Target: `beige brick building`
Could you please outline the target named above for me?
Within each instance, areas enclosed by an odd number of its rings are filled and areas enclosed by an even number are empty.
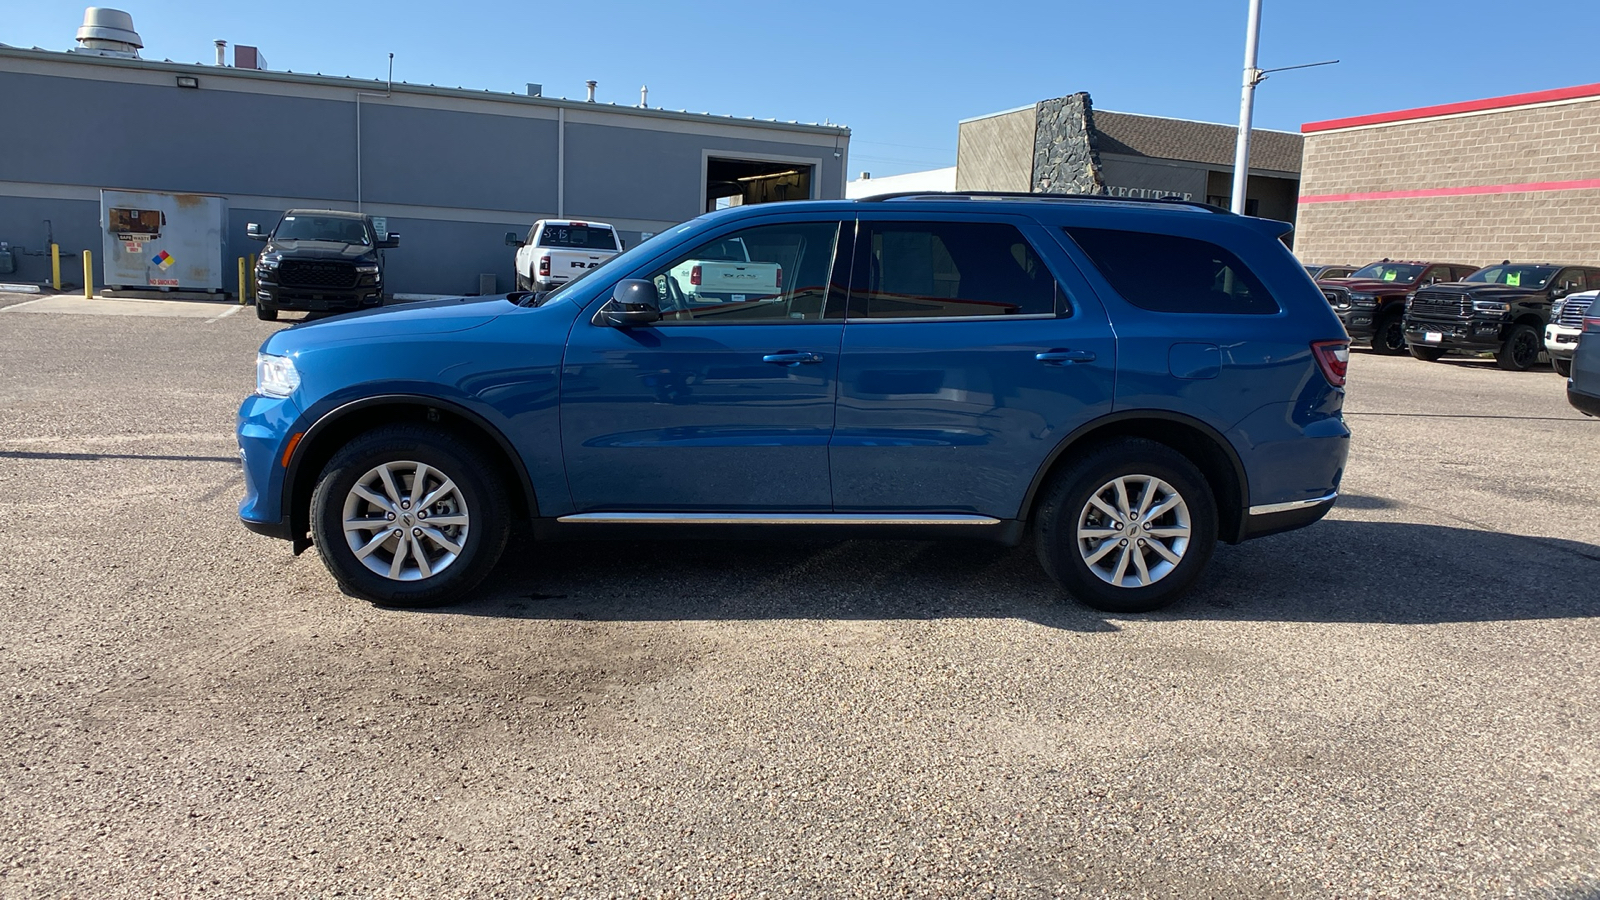
[[[1362,263],[1386,257],[1482,264],[1503,260],[1600,265],[1600,84],[1306,124],[1295,250],[1306,263]]]

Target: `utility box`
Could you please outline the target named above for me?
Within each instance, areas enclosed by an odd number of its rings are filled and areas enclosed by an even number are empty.
[[[110,289],[135,288],[221,292],[229,269],[225,264],[228,205],[224,198],[202,194],[101,190],[101,209],[103,282]]]

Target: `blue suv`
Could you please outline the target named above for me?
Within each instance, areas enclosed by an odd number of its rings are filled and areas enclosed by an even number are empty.
[[[553,292],[442,300],[339,316],[278,331],[260,348],[257,392],[242,403],[237,426],[247,485],[239,515],[251,530],[292,541],[296,553],[314,545],[345,592],[390,606],[440,605],[466,597],[494,567],[514,525],[539,542],[598,538],[887,537],[980,539],[1016,545],[1032,530],[1042,565],[1072,596],[1103,611],[1144,612],[1171,603],[1199,576],[1219,539],[1231,543],[1312,524],[1334,504],[1349,446],[1342,410],[1349,339],[1313,282],[1278,239],[1290,226],[1195,204],[1039,195],[924,194],[751,206],[711,213],[656,236]]]

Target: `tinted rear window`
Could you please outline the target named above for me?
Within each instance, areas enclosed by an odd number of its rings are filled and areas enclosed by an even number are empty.
[[[1206,241],[1169,235],[1102,229],[1071,227],[1064,229],[1116,291],[1131,304],[1152,311],[1170,313],[1267,315],[1277,313],[1280,308],[1260,281],[1231,251]]]
[[[540,237],[538,246],[549,247],[597,250],[617,250],[613,231],[609,228],[585,226],[546,225]]]

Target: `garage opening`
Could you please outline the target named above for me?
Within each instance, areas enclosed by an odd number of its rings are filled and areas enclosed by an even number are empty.
[[[709,157],[707,161],[705,208],[707,212],[734,206],[790,200],[808,199],[812,197],[813,166],[808,164]]]

